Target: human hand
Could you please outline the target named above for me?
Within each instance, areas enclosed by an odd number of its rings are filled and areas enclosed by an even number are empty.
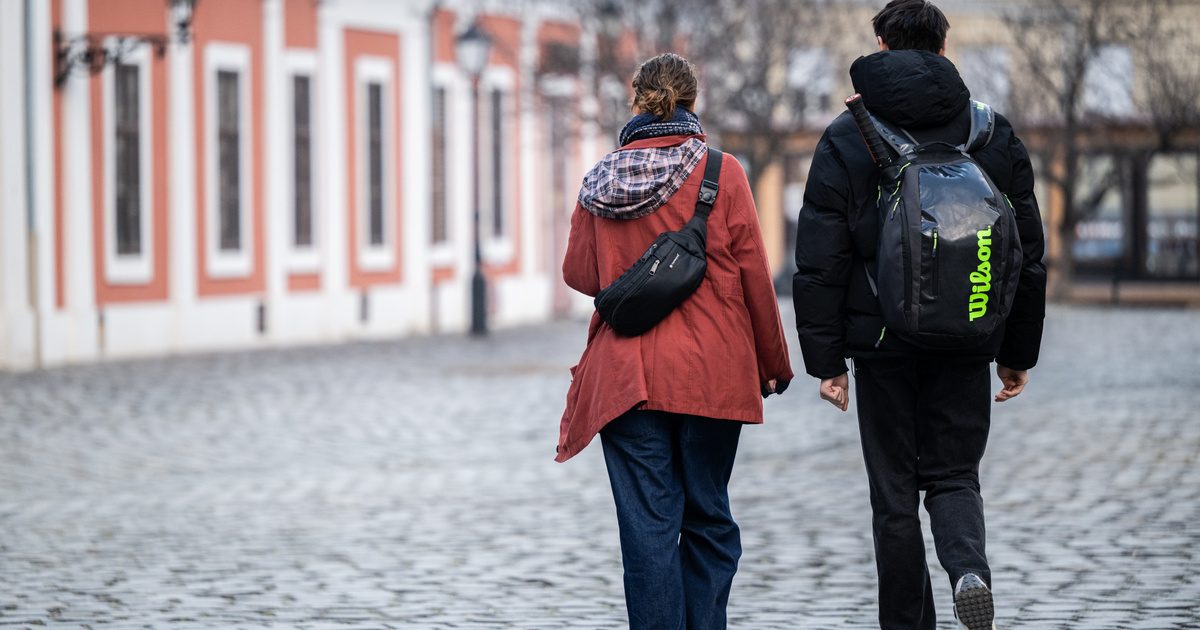
[[[997,374],[1004,386],[1002,390],[995,395],[995,402],[1001,403],[1019,395],[1023,390],[1029,379],[1027,371],[1023,370],[1014,370],[997,363]]]
[[[766,398],[772,394],[782,395],[791,382],[786,380],[782,381],[776,379],[772,379],[761,386],[761,391],[763,398]]]
[[[848,373],[844,373],[839,376],[828,379],[822,379],[819,390],[821,399],[828,401],[843,412],[847,411],[849,402],[849,382]]]

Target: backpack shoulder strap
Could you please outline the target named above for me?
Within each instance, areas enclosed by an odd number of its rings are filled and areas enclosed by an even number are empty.
[[[967,153],[972,153],[981,149],[990,142],[995,128],[995,114],[991,107],[983,102],[972,100],[969,105],[971,120],[970,132],[967,142],[959,147]]]
[[[898,155],[902,157],[914,157],[919,144],[904,130],[894,127],[889,123],[870,113],[871,120],[879,134]]]
[[[719,178],[723,157],[723,152],[712,148],[708,148],[706,164],[695,208],[695,215],[705,220],[709,217],[716,200],[719,190]]]

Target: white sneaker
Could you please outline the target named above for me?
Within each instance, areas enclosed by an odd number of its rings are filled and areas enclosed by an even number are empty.
[[[956,584],[954,592],[955,616],[967,630],[995,630],[994,619],[994,605],[992,593],[980,577],[974,574],[969,573],[962,576]]]

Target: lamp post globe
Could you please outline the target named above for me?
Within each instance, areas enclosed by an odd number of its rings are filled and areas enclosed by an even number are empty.
[[[168,0],[170,8],[172,12],[177,32],[177,38],[180,44],[186,44],[190,42],[190,30],[195,10],[197,0]]]
[[[464,72],[472,78],[476,78],[481,74],[487,63],[491,47],[491,40],[485,32],[481,29],[477,23],[472,23],[467,30],[457,36],[456,41],[456,55],[458,63]]]

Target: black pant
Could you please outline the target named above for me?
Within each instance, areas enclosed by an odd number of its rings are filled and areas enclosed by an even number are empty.
[[[985,527],[978,473],[990,426],[990,363],[983,361],[958,362],[932,358],[855,359],[854,368],[860,431],[869,482],[879,589],[879,612],[881,629],[934,630],[935,612],[919,516],[920,491],[924,491],[938,558],[954,585],[964,573],[975,573],[990,585],[990,572],[985,554]]]

